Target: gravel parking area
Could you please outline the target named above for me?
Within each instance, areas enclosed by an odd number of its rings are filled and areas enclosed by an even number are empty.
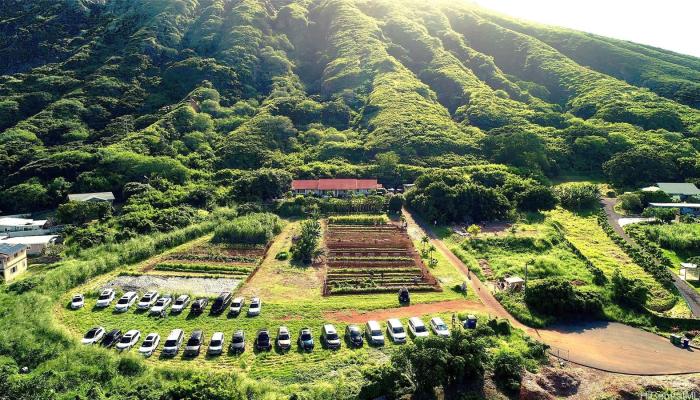
[[[140,276],[120,276],[109,282],[105,287],[118,288],[126,291],[130,290],[142,292],[153,289],[164,292],[181,293],[188,293],[193,295],[216,296],[221,292],[227,290],[231,291],[236,288],[241,284],[241,280],[237,279],[223,278],[205,278],[163,277],[148,275]]]

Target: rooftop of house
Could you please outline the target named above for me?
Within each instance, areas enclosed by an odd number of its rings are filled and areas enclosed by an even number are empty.
[[[28,246],[35,244],[46,244],[54,242],[59,235],[37,235],[35,236],[28,236],[18,237],[4,238],[0,237],[0,244],[20,244]]]
[[[670,208],[687,208],[700,209],[700,203],[649,203],[649,205],[653,207]]]
[[[89,193],[69,194],[67,198],[71,201],[89,201],[94,200],[109,201],[113,201],[115,198],[112,192],[98,192],[96,193]]]
[[[521,278],[517,276],[513,276],[515,277],[508,277],[504,278],[504,281],[509,284],[512,284],[521,283],[525,281]]]
[[[0,217],[0,226],[12,226],[16,227],[33,226],[40,227],[46,224],[48,220],[36,220],[23,218],[11,217]]]
[[[319,179],[317,180],[293,180],[292,185],[292,190],[369,190],[378,189],[383,186],[377,182],[377,179]]]
[[[657,187],[658,187],[664,192],[668,194],[675,195],[685,195],[687,196],[700,195],[700,190],[694,184],[690,183],[657,183]]]
[[[19,252],[23,250],[26,250],[27,246],[23,244],[14,244],[0,243],[0,255],[5,255],[7,256],[12,255]]]

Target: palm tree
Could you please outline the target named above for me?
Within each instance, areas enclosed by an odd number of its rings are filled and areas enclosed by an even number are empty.
[[[433,256],[433,254],[436,249],[436,247],[432,244],[431,244],[428,249],[430,257],[430,265],[433,265],[434,261]]]
[[[421,239],[422,247],[422,251],[424,254],[426,249],[425,249],[427,244],[429,244],[430,240],[430,238],[426,235],[424,235]]]

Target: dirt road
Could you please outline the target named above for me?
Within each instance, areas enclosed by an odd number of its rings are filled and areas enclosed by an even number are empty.
[[[700,373],[700,350],[684,350],[674,346],[666,339],[652,333],[618,323],[604,322],[584,323],[561,325],[546,329],[536,329],[530,328],[519,322],[508,313],[474,274],[470,274],[470,281],[484,307],[490,314],[509,319],[513,326],[523,330],[534,338],[550,345],[556,354],[574,363],[610,372],[639,375],[662,375],[692,373]],[[419,224],[409,212],[403,211],[411,230],[422,230],[429,236],[433,245],[457,268],[466,274],[469,268],[450,251],[448,247],[432,233],[429,227]]]
[[[352,311],[341,311],[326,313],[325,316],[329,320],[361,324],[369,320],[383,321],[392,318],[406,318],[440,312],[462,312],[466,310],[483,313],[488,313],[490,310],[481,303],[475,301],[465,300],[449,300],[435,303],[424,303],[401,307],[364,312]]]

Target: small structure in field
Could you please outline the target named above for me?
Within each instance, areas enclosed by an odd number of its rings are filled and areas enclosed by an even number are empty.
[[[299,195],[312,195],[325,196],[342,197],[352,195],[367,195],[384,188],[378,183],[377,179],[320,179],[316,180],[292,180],[292,193]]]
[[[96,193],[87,193],[69,194],[68,197],[69,201],[84,202],[107,202],[111,203],[116,199],[112,192],[98,192]]]
[[[678,209],[680,215],[685,215],[700,216],[700,203],[649,203],[650,207],[667,208]]]
[[[26,258],[27,246],[20,244],[10,244],[0,243],[0,273],[5,282],[9,282],[16,278],[16,277],[27,271],[27,262]]]
[[[689,281],[700,281],[700,270],[697,264],[689,263],[681,263],[681,267],[679,276],[684,280]]]
[[[508,277],[504,278],[505,288],[506,290],[515,291],[520,291],[523,289],[525,280],[520,277],[516,276],[512,276],[514,277]]]
[[[697,188],[695,184],[689,183],[657,183],[657,187],[662,191],[671,197],[679,199],[681,201],[685,201],[688,197],[700,195],[700,189]]]

